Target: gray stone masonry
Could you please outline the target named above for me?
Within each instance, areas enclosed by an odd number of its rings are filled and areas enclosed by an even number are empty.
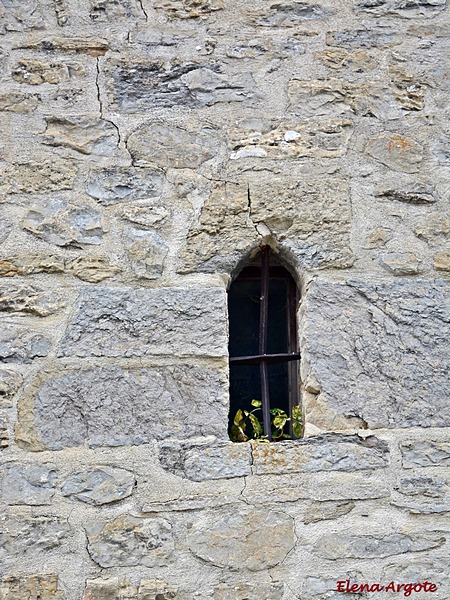
[[[0,600],[351,600],[407,597],[401,592],[339,593],[336,581],[387,585],[429,581],[437,586],[434,593],[412,591],[410,600],[450,599],[450,108],[450,0],[0,0],[0,485]],[[268,244],[298,285],[299,394],[305,423],[305,437],[296,441],[232,443],[228,438],[229,388],[227,291],[232,279]]]

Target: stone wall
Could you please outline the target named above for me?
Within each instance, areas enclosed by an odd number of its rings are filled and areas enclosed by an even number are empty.
[[[449,599],[449,429],[450,247],[449,12],[447,0],[313,0],[284,2],[220,0],[0,0],[0,321],[0,451],[1,457],[0,600],[326,600],[403,597],[403,593],[338,593],[337,580],[378,583],[430,581],[438,585],[435,594],[412,592],[412,598]],[[235,273],[267,243],[296,276],[302,298],[298,313],[301,360],[301,391],[307,437],[297,442],[232,444],[228,439],[227,287]]]

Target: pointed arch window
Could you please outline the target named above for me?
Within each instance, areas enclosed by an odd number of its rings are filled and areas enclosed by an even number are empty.
[[[299,404],[298,363],[300,358],[297,342],[296,311],[298,302],[297,286],[289,271],[277,263],[268,246],[264,246],[258,258],[258,263],[245,267],[231,285],[228,296],[229,318],[230,410],[230,432],[233,425],[233,420],[238,410],[252,412],[252,400],[261,400],[263,432],[267,439],[272,440],[272,422],[274,409],[281,409],[291,418]],[[295,437],[291,420],[286,423],[286,431],[290,437]]]

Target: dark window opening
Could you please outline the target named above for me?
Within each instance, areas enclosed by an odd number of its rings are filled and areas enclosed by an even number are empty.
[[[244,268],[232,284],[228,296],[229,320],[230,392],[230,418],[229,429],[230,433],[237,410],[251,412],[254,408],[252,400],[260,400],[262,405],[260,410],[264,436],[268,439],[272,440],[271,410],[280,409],[291,417],[299,405],[298,388],[298,361],[300,357],[297,347],[296,314],[297,302],[297,287],[290,273],[283,267],[277,264],[268,246],[264,246],[258,258],[258,263]],[[286,423],[285,433],[290,437],[295,437],[291,420]]]

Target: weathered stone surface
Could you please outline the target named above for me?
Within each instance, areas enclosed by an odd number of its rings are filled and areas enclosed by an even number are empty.
[[[316,53],[316,56],[325,66],[334,70],[344,70],[349,69],[353,72],[366,72],[374,70],[378,65],[375,59],[371,57],[368,53],[361,50],[352,51],[338,48],[329,49]],[[355,97],[350,96],[349,100],[356,110],[357,107],[360,113],[362,106],[366,105],[365,101],[359,109]],[[336,97],[336,90],[333,95],[336,101],[339,96]],[[344,96],[341,101],[344,102]]]
[[[122,567],[139,565],[149,567],[164,566],[174,549],[174,543],[171,524],[165,519],[156,517],[152,518],[139,518],[128,515],[123,515],[105,523],[94,523],[86,525],[86,531],[88,539],[88,550],[92,559],[102,567],[109,567],[118,566]]]
[[[87,579],[83,595],[82,600],[135,600],[137,596],[137,592],[136,587],[127,580],[116,578],[100,579]]]
[[[375,194],[376,196],[385,198],[389,200],[394,200],[415,205],[426,205],[435,203],[438,199],[436,193],[435,186],[428,184],[413,183],[401,188],[395,188],[388,184],[382,183],[377,188]]]
[[[60,273],[64,271],[65,266],[63,257],[50,254],[30,254],[26,253],[10,257],[4,260],[0,260],[0,276],[5,276],[9,277],[19,275],[28,275],[38,273]]]
[[[309,385],[315,393],[305,398],[306,421],[324,429],[334,428],[343,429],[356,426],[352,419],[356,417],[371,428],[417,426],[421,427],[444,426],[449,422],[449,407],[447,399],[450,392],[446,368],[449,331],[448,303],[449,287],[448,282],[436,280],[432,285],[427,281],[398,281],[387,283],[367,283],[352,281],[347,284],[326,282],[318,279],[310,287],[303,302],[304,319],[302,332],[303,356],[303,380],[308,390]]]
[[[283,561],[287,554],[293,547],[295,542],[292,518],[282,512],[272,510],[244,509],[240,507],[232,511],[228,510],[220,513],[216,516],[200,517],[194,524],[188,536],[188,546],[193,553],[200,558],[219,567],[233,569],[247,569],[251,571],[258,571],[267,569]],[[269,539],[271,544],[266,544]]]
[[[93,447],[104,446],[136,445],[170,437],[183,438],[205,435],[215,435],[222,438],[226,438],[227,407],[223,392],[224,376],[210,369],[198,367],[173,366],[156,369],[142,369],[126,371],[117,367],[96,368],[62,375],[43,383],[36,395],[34,408],[25,403],[19,409],[19,423],[16,429],[16,439],[25,444],[33,444],[33,434],[30,430],[30,423],[34,422],[38,436],[44,446],[53,450],[86,444]]]
[[[147,231],[140,229],[131,227],[127,227],[124,232],[124,246],[133,271],[136,276],[140,278],[151,279],[158,279],[163,273],[165,259],[169,249],[163,238],[157,233],[153,231]]]
[[[142,580],[139,586],[137,600],[170,600],[177,597],[177,587],[160,580],[151,579],[147,580]]]
[[[176,106],[193,107],[210,106],[218,103],[239,102],[253,103],[257,98],[254,81],[250,72],[235,76],[224,73],[221,64],[204,65],[193,63],[170,63],[143,61],[138,59],[132,62],[121,60],[111,60],[107,66],[109,78],[108,89],[111,104],[122,111],[132,113],[156,107],[170,108]]]
[[[236,444],[231,442],[225,445],[209,447],[196,447],[190,448],[183,445],[174,443],[162,445],[160,449],[160,459],[162,466],[178,475],[182,475],[194,481],[239,477],[250,475],[251,449],[249,444]]]
[[[42,13],[42,7],[38,0],[3,0],[0,12],[0,34],[12,32],[20,32],[35,29],[39,29],[43,28],[44,24]]]
[[[123,469],[106,466],[100,466],[85,470],[71,473],[62,487],[62,494],[73,499],[97,506],[121,500],[131,495],[136,482],[134,475],[129,471]]]
[[[411,275],[418,274],[420,271],[421,260],[415,253],[390,253],[382,255],[380,261],[383,267],[384,267],[395,275]]]
[[[22,384],[22,378],[21,374],[11,370],[2,368],[0,371],[0,408],[9,408],[12,402],[12,398],[18,390]]]
[[[39,100],[36,95],[26,94],[18,92],[10,92],[6,93],[0,94],[0,111],[20,113],[29,113],[36,109]]]
[[[151,166],[182,168],[196,168],[216,155],[219,147],[219,143],[213,131],[203,130],[193,132],[178,128],[156,123],[148,123],[128,137],[127,147],[133,159],[133,165],[146,167]]]
[[[54,198],[34,205],[27,214],[21,224],[23,228],[51,243],[61,246],[66,246],[84,244],[100,244],[104,233],[100,214],[98,210],[92,208],[88,205],[72,204],[66,199]]]
[[[66,542],[71,530],[66,520],[61,519],[55,516],[33,517],[10,516],[3,514],[0,518],[1,529],[0,536],[0,561],[4,558],[30,556],[35,558],[38,553],[51,551],[57,549]]]
[[[329,471],[338,470],[349,471],[379,468],[387,466],[388,458],[388,448],[385,443],[372,436],[364,439],[353,436],[330,436],[326,437],[318,437],[300,441],[280,442],[276,444],[252,442],[253,469],[256,474],[279,474],[301,472]]]
[[[413,558],[408,556],[408,560],[392,562],[383,567],[382,581],[397,581],[403,583],[426,581],[435,582],[438,586],[438,590],[447,590],[450,582],[449,572],[449,562],[448,557],[441,556],[438,560],[426,557]]]
[[[315,523],[324,520],[336,519],[350,512],[355,506],[355,502],[351,501],[326,501],[324,502],[315,502],[310,505],[306,511],[303,520],[305,524]]]
[[[411,536],[399,533],[388,534],[383,536],[342,534],[336,533],[331,533],[316,540],[312,552],[330,560],[336,560],[344,558],[381,558],[394,555],[428,550],[442,546],[446,538],[436,533],[418,533]]]
[[[168,222],[172,212],[165,206],[157,201],[153,203],[151,202],[142,201],[138,204],[129,204],[122,206],[118,212],[122,219],[138,225],[143,228],[148,228],[161,227]]]
[[[275,582],[273,583],[264,583],[254,584],[244,583],[236,585],[229,585],[222,583],[213,589],[213,600],[262,600],[281,600],[283,595],[284,584],[280,582]]]
[[[2,600],[66,600],[66,596],[63,590],[59,586],[58,575],[52,573],[38,574],[11,575],[7,575],[2,578],[0,582],[0,596]]]
[[[450,512],[450,491],[448,486],[446,480],[441,477],[435,477],[418,476],[400,479],[395,489],[402,495],[392,500],[391,504],[397,507],[404,509],[413,514],[432,514]]]
[[[6,240],[10,233],[12,228],[12,224],[8,221],[6,219],[0,218],[0,244],[4,242]]]
[[[363,48],[382,47],[394,45],[401,43],[401,37],[397,29],[390,26],[379,26],[375,23],[372,23],[370,28],[350,29],[343,29],[335,31],[329,31],[326,35],[326,44],[329,46],[336,46],[350,48]]]
[[[408,468],[432,466],[445,466],[450,465],[450,442],[442,441],[435,441],[428,440],[424,441],[409,441],[400,443],[400,448],[402,455],[402,464],[404,468]]]
[[[140,289],[86,288],[81,290],[77,312],[73,320],[69,325],[62,343],[60,352],[61,356],[139,356],[160,354],[177,355],[188,355],[223,356],[227,354],[227,342],[225,326],[225,294],[220,288],[180,288]]]
[[[354,5],[357,11],[367,12],[376,16],[385,16],[394,14],[399,16],[408,18],[427,17],[432,17],[446,8],[446,0],[415,0],[408,2],[401,0],[379,0],[374,2],[373,0],[355,0]]]
[[[3,468],[2,478],[0,480],[0,496],[2,501],[7,504],[14,505],[26,504],[29,505],[50,505],[55,492],[55,485],[57,473],[53,465],[41,464],[22,464],[14,462],[15,463],[6,463]]]
[[[432,477],[418,476],[416,477],[410,477],[401,479],[396,487],[399,492],[407,496],[413,496],[422,495],[432,497],[441,497],[445,494],[447,486],[445,480],[440,477]]]
[[[84,67],[80,64],[75,63],[69,64],[58,62],[54,62],[50,63],[33,59],[23,59],[17,62],[12,72],[12,76],[14,80],[21,84],[34,85],[48,84],[57,85],[74,77],[80,78],[85,74]]]
[[[141,6],[138,0],[90,0],[90,9],[89,16],[92,21],[102,23],[109,23],[113,21],[124,19],[136,19],[144,17]]]
[[[60,52],[67,53],[86,54],[93,57],[102,56],[108,51],[109,47],[108,40],[104,38],[88,37],[74,37],[40,36],[34,39],[25,41],[16,46],[18,48],[39,50],[49,52]]]
[[[304,157],[329,158],[339,157],[345,155],[352,130],[352,122],[344,119],[329,119],[323,120],[311,120],[304,122],[296,122],[264,121],[260,119],[247,119],[239,122],[229,133],[229,146],[231,150],[230,158],[234,160],[251,157],[281,159]],[[306,105],[303,98],[296,100],[301,106],[302,114],[308,116]],[[312,110],[314,115],[329,114],[330,111],[320,112],[315,105]],[[289,88],[291,101],[293,101],[292,86],[297,83],[294,79]]]
[[[8,447],[9,445],[9,441],[8,422],[6,418],[2,415],[0,413],[0,450],[2,450]]]
[[[157,0],[154,5],[155,8],[163,10],[167,15],[173,18],[189,19],[190,18],[197,18],[223,9],[223,0]]]
[[[380,248],[384,247],[387,242],[392,239],[393,233],[390,229],[383,227],[377,227],[368,236],[364,247],[368,249]]]
[[[442,241],[450,239],[450,214],[436,212],[427,215],[426,219],[423,217],[414,229],[414,232],[418,238],[422,239],[432,246],[441,244]]]
[[[43,159],[39,161],[31,160],[25,163],[16,164],[5,170],[0,178],[0,183],[8,185],[12,193],[47,193],[56,191],[72,189],[77,173],[77,168],[72,162],[55,157],[51,159]]]
[[[130,167],[112,167],[107,169],[95,170],[91,170],[89,176],[86,186],[86,192],[103,205],[107,206],[119,203],[150,198],[160,197],[162,192],[162,188],[164,181],[164,176],[162,172],[155,170]],[[140,150],[145,151],[144,146]],[[131,150],[133,144],[128,148]],[[157,149],[155,154],[158,154]]]
[[[255,19],[258,24],[268,27],[292,27],[300,25],[309,20],[320,20],[332,15],[334,12],[333,8],[312,2],[295,1],[290,0],[286,2],[273,4],[268,8],[263,11],[261,15]]]
[[[22,313],[45,317],[58,311],[63,305],[60,295],[49,290],[45,290],[36,286],[30,286],[13,284],[9,282],[0,282],[0,311],[11,313]]]
[[[107,257],[101,256],[80,256],[68,264],[67,271],[71,273],[80,279],[92,283],[96,283],[112,277],[120,270],[118,268],[111,265]]]
[[[365,152],[383,164],[395,171],[410,173],[414,173],[419,171],[421,162],[423,161],[424,155],[422,146],[417,142],[410,138],[408,139],[399,134],[393,134],[388,131],[371,138],[366,144]]]
[[[43,138],[44,143],[50,146],[69,148],[79,153],[87,155],[108,156],[112,155],[118,146],[118,132],[116,127],[110,122],[103,119],[90,119],[82,117],[61,118],[55,117],[51,117],[47,119],[47,126]]]
[[[51,341],[43,335],[29,330],[26,330],[12,326],[4,326],[2,331],[0,331],[0,359],[2,362],[9,363],[19,362],[28,363],[37,358],[47,356],[51,346]]]
[[[444,271],[450,271],[450,252],[443,252],[441,253],[437,253],[434,257],[434,261],[433,265],[435,270]]]

